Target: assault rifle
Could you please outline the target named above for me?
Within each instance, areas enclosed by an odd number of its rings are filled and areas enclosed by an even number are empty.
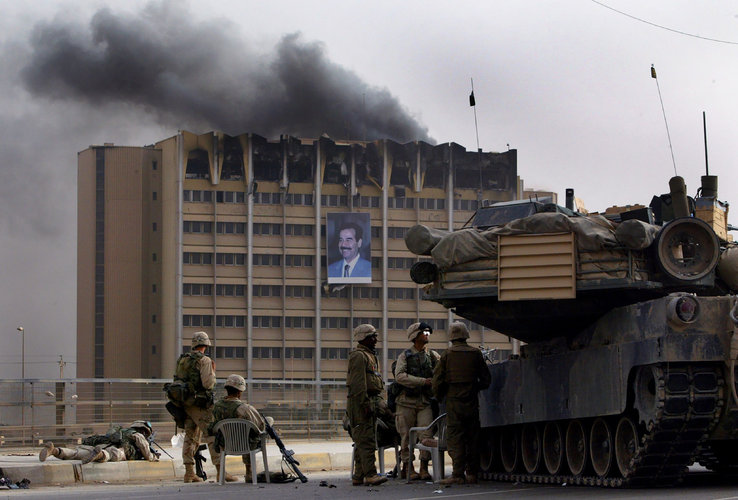
[[[196,451],[195,455],[194,455],[196,474],[199,477],[204,481],[208,480],[207,479],[207,475],[203,467],[203,462],[206,462],[208,460],[202,455],[201,451],[207,449],[207,444],[200,444]]]
[[[154,439],[156,433],[154,431],[148,438],[149,446],[151,453],[158,457],[160,456],[160,453],[155,450],[153,446],[157,447],[171,459],[173,459],[172,455],[171,455],[158,444]]]
[[[300,471],[298,467],[300,464],[294,457],[294,451],[286,449],[283,443],[273,428],[269,423],[265,417],[264,421],[267,433],[275,442],[281,453],[284,461],[291,470],[295,473],[302,483],[304,483],[308,481],[307,477]]]

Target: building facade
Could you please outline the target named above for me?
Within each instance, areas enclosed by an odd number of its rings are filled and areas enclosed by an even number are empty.
[[[500,153],[469,152],[453,142],[434,146],[420,141],[401,145],[387,139],[373,142],[301,139],[285,136],[272,141],[251,133],[232,137],[218,131],[201,135],[185,132],[146,147],[92,146],[78,154],[78,377],[171,377],[179,353],[188,350],[192,332],[206,330],[213,341],[210,355],[216,360],[218,377],[237,372],[249,379],[342,380],[345,376],[353,326],[369,322],[380,330],[382,366],[387,380],[392,360],[409,346],[404,329],[420,319],[434,326],[431,347],[442,351],[447,345],[447,325],[455,317],[440,305],[423,300],[423,290],[409,279],[409,269],[419,258],[408,251],[403,240],[409,228],[419,223],[445,230],[458,229],[468,221],[479,204],[518,199],[517,150]],[[329,276],[328,268],[339,253],[340,221],[365,221],[355,240],[361,240],[361,255],[372,269],[362,280]],[[473,344],[509,350],[509,338],[469,322]]]

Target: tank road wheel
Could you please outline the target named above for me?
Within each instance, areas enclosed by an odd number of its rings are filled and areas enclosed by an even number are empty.
[[[514,427],[510,428],[504,429],[500,432],[500,457],[504,471],[510,473],[514,472],[518,467],[520,461],[518,429]]]
[[[597,418],[593,424],[590,433],[590,454],[593,467],[596,474],[601,477],[607,476],[611,469],[614,454],[612,434],[604,418]]]
[[[543,454],[545,466],[549,474],[556,475],[561,473],[564,465],[564,448],[563,437],[560,424],[550,422],[545,425],[543,435]]]
[[[535,473],[541,463],[542,454],[541,435],[538,426],[534,424],[526,424],[523,428],[521,434],[521,452],[523,464],[527,472],[531,474]]]
[[[572,420],[569,424],[567,428],[565,440],[565,448],[567,463],[572,474],[576,476],[582,474],[587,463],[588,454],[587,437],[583,424],[578,420]]]
[[[659,403],[663,398],[663,394],[659,398],[659,394],[664,392],[663,383],[663,375],[660,368],[651,365],[639,367],[634,380],[634,409],[638,411],[638,422],[644,424],[647,430],[651,430],[654,422],[658,420],[658,415],[660,410]]]
[[[627,478],[633,471],[631,464],[632,459],[634,458],[638,450],[638,434],[635,425],[631,419],[627,417],[622,417],[618,423],[615,435],[615,455],[618,468],[623,477]]]
[[[499,460],[499,446],[497,437],[499,433],[495,430],[491,429],[482,429],[479,449],[480,463],[480,470],[486,473],[495,471],[497,469]]]

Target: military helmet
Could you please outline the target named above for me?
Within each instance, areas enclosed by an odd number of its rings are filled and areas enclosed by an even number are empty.
[[[207,333],[203,331],[198,331],[193,334],[191,346],[195,348],[202,345],[211,346],[211,342]]]
[[[463,322],[455,321],[450,326],[449,340],[453,341],[454,340],[467,339],[470,337],[469,332],[467,326]]]
[[[150,422],[141,420],[137,420],[131,423],[129,427],[134,429],[142,433],[147,438],[152,435],[153,430],[152,429]]]
[[[408,327],[407,332],[408,340],[413,342],[418,335],[418,334],[427,330],[429,334],[432,334],[433,330],[431,326],[426,323],[422,322],[414,323]]]
[[[354,341],[359,342],[372,335],[377,335],[377,332],[374,326],[370,324],[361,324],[356,327],[353,332],[353,337]]]
[[[231,387],[236,389],[242,392],[244,392],[246,389],[245,379],[241,376],[237,374],[232,374],[227,377],[227,379],[224,385],[226,387]]]

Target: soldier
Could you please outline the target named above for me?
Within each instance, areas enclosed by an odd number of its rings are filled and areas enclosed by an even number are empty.
[[[51,441],[46,442],[39,454],[39,461],[44,462],[50,455],[63,460],[81,460],[81,463],[136,460],[158,461],[158,454],[151,451],[148,439],[152,433],[151,423],[140,420],[136,420],[127,428],[115,428],[104,435],[95,435],[84,439],[82,445],[72,448],[55,447]]]
[[[428,471],[428,465],[430,458],[430,452],[425,450],[420,452],[420,471],[416,473],[413,466],[414,456],[410,457],[409,450],[409,431],[411,427],[420,426],[424,427],[430,425],[433,419],[433,414],[431,402],[433,395],[431,386],[432,382],[433,370],[440,358],[438,353],[427,348],[432,328],[427,323],[413,323],[407,330],[408,340],[414,344],[401,353],[398,358],[395,369],[395,380],[403,387],[396,400],[396,427],[401,436],[401,458],[402,462],[401,477],[412,479],[430,480],[431,476]],[[429,429],[419,436],[420,440],[433,437],[433,431]]]
[[[227,395],[215,403],[213,410],[213,421],[211,425],[211,430],[219,421],[230,418],[237,418],[249,420],[256,425],[261,433],[265,430],[264,420],[258,411],[252,406],[240,399],[242,393],[246,390],[246,386],[244,378],[236,374],[230,374],[224,385]],[[252,466],[249,454],[243,454],[242,459],[246,469],[245,482],[252,482]],[[258,436],[252,433],[249,437],[250,448],[256,448],[259,444],[259,440]]]
[[[350,352],[347,378],[348,396],[347,408],[350,425],[350,432],[355,448],[354,472],[351,483],[355,486],[366,485],[377,485],[385,482],[388,478],[377,475],[375,460],[375,419],[384,413],[389,412],[382,397],[383,383],[378,362],[374,348],[377,343],[378,336],[375,328],[369,324],[361,324],[354,329],[353,338],[359,345]]]
[[[469,337],[469,331],[463,322],[453,322],[450,327],[449,340],[453,343],[444,353],[435,369],[432,384],[433,390],[439,400],[446,399],[448,450],[453,462],[453,475],[441,481],[443,485],[472,483],[476,483],[479,464],[478,442],[480,431],[478,392],[488,387],[491,381],[489,370],[479,349],[469,346],[466,341]]]
[[[187,399],[182,402],[186,416],[184,424],[185,436],[182,452],[182,456],[185,472],[183,479],[185,483],[196,482],[202,482],[201,478],[196,475],[194,467],[195,463],[194,457],[204,432],[213,464],[218,470],[220,465],[220,454],[214,448],[214,437],[208,435],[208,427],[212,421],[213,391],[216,382],[215,363],[205,353],[206,348],[212,344],[206,332],[200,331],[193,334],[190,352],[181,355],[178,359],[174,381],[185,381],[191,393]],[[226,481],[232,482],[237,481],[235,477],[225,474]]]

